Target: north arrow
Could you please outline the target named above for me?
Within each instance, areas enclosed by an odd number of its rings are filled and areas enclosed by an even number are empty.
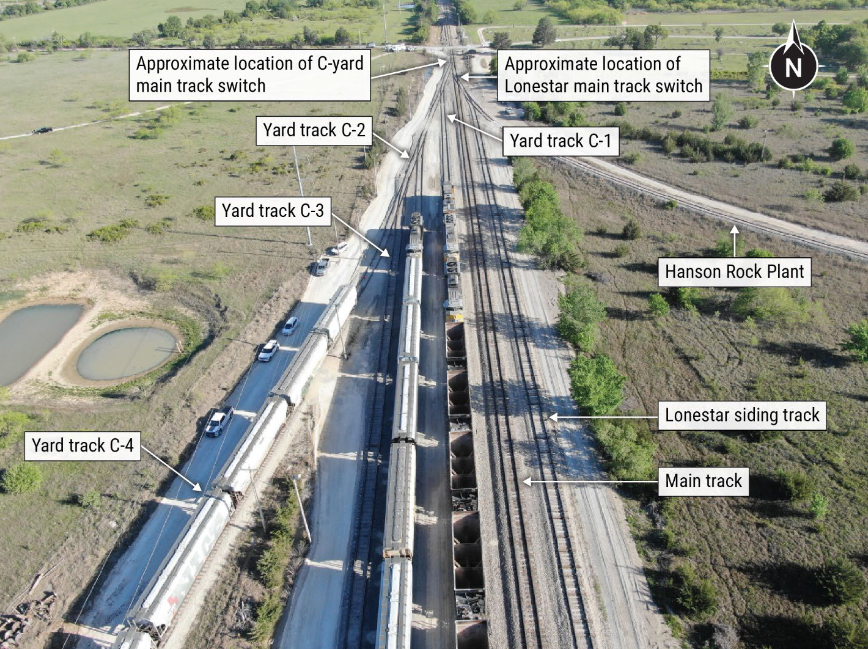
[[[396,71],[375,76],[371,77],[372,80],[389,76],[394,75],[400,74],[416,70],[435,66],[442,67],[447,61],[438,58],[437,62],[429,64],[418,66],[411,68],[403,70]]]
[[[736,257],[736,253],[737,247],[736,242],[739,231],[736,226],[733,226],[733,227],[730,232],[731,235],[732,233],[733,239],[733,257]]]
[[[375,137],[394,150],[399,153],[402,159],[409,159],[409,155],[406,150],[402,150],[398,148],[374,132],[373,135]]]
[[[390,256],[387,250],[380,248],[357,230],[341,219],[332,213],[332,216],[347,227],[380,252],[383,258],[389,258]]]
[[[201,487],[199,483],[194,483],[180,473],[152,452],[142,445],[141,448],[143,450],[154,458],[174,473],[184,481],[188,483],[192,488],[193,492],[200,492],[202,491]]]
[[[453,123],[457,122],[465,126],[481,133],[488,136],[501,142],[503,141],[502,139],[485,131],[471,125],[457,118],[456,114],[451,114],[446,117]]]

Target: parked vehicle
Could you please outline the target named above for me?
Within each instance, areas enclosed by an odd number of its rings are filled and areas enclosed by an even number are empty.
[[[365,46],[369,49],[373,49],[376,47],[376,43],[370,42],[372,43],[369,43]]]
[[[205,434],[210,437],[219,437],[229,425],[234,415],[235,409],[231,406],[225,406],[224,408],[214,411],[209,420],[205,428]]]
[[[291,335],[298,328],[299,320],[296,316],[292,316],[287,320],[282,329],[281,332],[282,335]]]
[[[348,248],[348,241],[342,241],[328,249],[328,254],[334,256],[338,256],[342,252]]]
[[[258,360],[262,362],[269,362],[275,355],[279,348],[279,343],[275,338],[267,342],[261,349],[258,355]]]
[[[45,126],[39,128],[32,131],[33,134],[42,134],[49,133],[53,131],[52,127]]]
[[[314,266],[314,275],[319,277],[326,275],[328,270],[330,261],[328,257],[323,257],[316,262]]]

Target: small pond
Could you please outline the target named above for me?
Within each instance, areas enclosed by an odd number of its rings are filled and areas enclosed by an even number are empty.
[[[85,308],[78,304],[42,304],[23,308],[13,312],[0,322],[0,386],[9,385],[21,377],[55,346],[78,320]]]
[[[151,327],[132,327],[112,331],[99,337],[80,353],[76,366],[77,373],[86,379],[96,381],[116,380],[134,376],[155,368],[163,363],[176,352],[177,340],[173,334],[162,329]]]

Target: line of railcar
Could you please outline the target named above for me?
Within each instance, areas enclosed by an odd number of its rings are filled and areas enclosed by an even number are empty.
[[[414,536],[416,494],[416,449],[418,382],[421,328],[421,307],[424,222],[422,213],[414,212],[410,218],[410,235],[407,247],[395,385],[395,400],[392,425],[383,550],[383,557],[380,598],[377,626],[377,649],[409,649],[412,618],[412,564]]]
[[[456,611],[455,643],[456,649],[487,649],[488,643],[485,584],[483,568],[481,535],[470,396],[465,335],[464,306],[461,285],[461,257],[460,244],[456,230],[457,215],[453,185],[447,181],[443,183],[443,218],[445,234],[444,265],[447,288],[447,299],[445,303],[445,332],[447,372],[447,417],[449,425],[450,477],[452,516],[453,585]]]
[[[265,460],[273,444],[294,408],[300,404],[315,373],[338,337],[356,303],[357,293],[354,287],[345,285],[339,288],[251,423],[234,452],[223,467],[210,490],[200,500],[190,520],[133,607],[127,628],[116,639],[112,649],[149,649],[160,644],[167,634],[172,622],[208,557],[228,523],[237,505],[247,492],[255,473]]]

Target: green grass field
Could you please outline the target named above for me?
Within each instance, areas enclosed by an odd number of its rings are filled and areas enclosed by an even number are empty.
[[[97,430],[142,429],[159,453],[174,458],[197,433],[196,420],[218,403],[246,365],[255,346],[287,312],[306,286],[308,264],[334,242],[333,228],[313,228],[314,247],[308,247],[303,228],[271,228],[269,232],[215,231],[213,220],[195,217],[194,208],[213,204],[215,195],[293,195],[298,189],[290,147],[256,148],[253,140],[256,115],[373,115],[376,126],[391,134],[409,118],[393,114],[398,87],[407,87],[413,105],[427,76],[423,71],[374,81],[371,102],[335,103],[198,103],[180,106],[156,139],[134,139],[135,132],[153,125],[154,114],[0,143],[0,294],[14,294],[18,282],[48,282],[49,273],[99,274],[120,283],[129,294],[143,296],[157,310],[183,309],[216,335],[211,344],[166,384],[133,386],[125,399],[104,399],[40,385],[40,395],[11,393],[12,406],[39,415],[32,429]],[[92,468],[76,464],[44,464],[45,483],[37,492],[19,497],[0,494],[0,546],[13,549],[0,582],[0,601],[7,602],[59,553],[80,558],[76,565],[65,564],[57,584],[70,599],[88,579],[115,540],[114,526],[123,529],[164,476],[159,470],[113,464]],[[63,126],[105,116],[99,105],[139,111],[149,105],[127,103],[127,52],[100,50],[80,61],[80,52],[65,51],[40,56],[25,64],[1,64],[0,78],[13,91],[0,94],[1,135],[28,132],[37,125]],[[306,193],[333,197],[334,212],[356,220],[372,197],[373,171],[361,168],[362,149],[355,147],[299,147],[298,155]],[[373,74],[430,62],[431,56],[405,53],[382,56],[372,62]],[[123,219],[139,222],[122,241],[109,244],[88,240],[88,233]],[[75,504],[73,495],[97,488],[106,497],[99,511],[85,511]],[[16,232],[22,220],[39,216],[61,231]],[[0,470],[21,458],[21,449],[17,443],[0,450]],[[220,381],[206,379],[217,370]],[[88,404],[75,406],[63,398]]]
[[[0,22],[0,34],[10,40],[25,40],[49,37],[56,31],[70,39],[86,32],[99,36],[127,38],[137,31],[154,28],[172,14],[178,15],[184,23],[188,17],[198,18],[208,14],[221,16],[226,9],[240,11],[244,6],[244,0],[209,0],[201,5],[190,5],[178,0],[104,0],[91,4],[59,10],[55,10]]]

